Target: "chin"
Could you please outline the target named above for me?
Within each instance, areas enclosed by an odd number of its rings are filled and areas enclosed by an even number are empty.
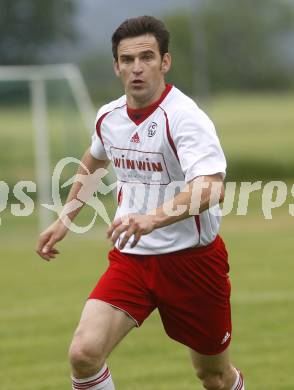
[[[148,96],[148,93],[145,88],[139,88],[141,89],[137,88],[139,89],[132,89],[131,91],[131,95],[136,98],[136,97],[140,97],[141,98],[145,96]]]

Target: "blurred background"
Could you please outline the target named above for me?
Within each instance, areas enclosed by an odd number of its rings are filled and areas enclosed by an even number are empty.
[[[69,369],[67,363],[67,347],[86,297],[107,265],[106,257],[109,245],[105,239],[106,225],[99,218],[92,230],[82,235],[72,234],[59,245],[62,255],[49,265],[39,260],[34,251],[40,228],[47,217],[38,205],[38,199],[52,203],[47,195],[53,170],[59,160],[67,156],[80,158],[89,144],[94,127],[95,113],[102,104],[124,93],[112,70],[111,34],[125,18],[147,14],[163,19],[171,33],[171,52],[174,64],[167,80],[194,98],[214,121],[228,161],[228,181],[247,182],[262,181],[262,188],[271,180],[286,182],[288,193],[286,202],[273,211],[273,219],[265,219],[261,209],[262,189],[250,195],[247,216],[237,216],[238,190],[232,212],[223,219],[222,233],[230,253],[234,331],[232,354],[235,364],[244,371],[248,388],[252,390],[292,390],[294,386],[291,358],[293,349],[294,298],[293,283],[293,218],[289,212],[289,204],[293,202],[294,152],[294,2],[290,0],[170,0],[163,2],[152,0],[146,2],[103,0],[78,2],[74,0],[0,0],[0,289],[0,389],[25,389],[69,389]],[[184,390],[201,388],[194,378],[186,349],[165,337],[156,312],[147,320],[142,329],[134,331],[118,348],[109,361],[118,389],[143,390],[179,389]],[[37,182],[37,192],[28,193],[35,205],[34,211],[25,216],[14,217],[11,206],[20,203],[14,191],[15,184],[23,180]],[[86,226],[93,217],[93,210],[85,208],[77,222]],[[112,217],[115,206],[112,195],[102,197]],[[73,165],[63,174],[69,179],[77,167]]]

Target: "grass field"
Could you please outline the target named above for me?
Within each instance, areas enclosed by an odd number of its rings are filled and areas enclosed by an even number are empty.
[[[39,259],[34,251],[37,234],[37,214],[25,218],[15,217],[8,210],[1,213],[2,223],[0,227],[1,292],[0,305],[0,390],[65,390],[70,388],[67,349],[86,297],[107,265],[106,256],[109,246],[105,239],[105,225],[99,225],[83,236],[71,234],[59,246],[62,253],[54,262],[47,263]],[[254,195],[249,203],[249,212],[247,216],[237,216],[233,213],[223,219],[222,233],[230,253],[234,334],[231,348],[233,361],[245,373],[247,390],[294,390],[293,360],[292,356],[294,348],[293,329],[294,318],[293,259],[293,218],[289,214],[287,205],[273,211],[273,220],[265,220],[260,209],[260,195]],[[201,386],[194,377],[186,349],[166,336],[160,323],[158,315],[154,313],[139,330],[135,329],[119,346],[110,358],[109,363],[118,390],[200,390]],[[242,157],[266,159],[275,150],[280,150],[274,157],[286,165],[292,162],[293,128],[293,114],[290,110],[290,97],[286,96],[283,104],[269,96],[268,106],[265,101],[257,108],[257,101],[246,99],[223,98],[212,103],[208,108],[219,124],[225,149],[232,155],[239,153]],[[238,142],[239,136],[234,133],[234,128],[241,129],[250,106],[250,119],[256,126],[263,117],[264,121],[260,128],[270,128],[270,135],[263,144],[263,138],[256,138],[254,129]],[[1,136],[1,151],[5,150],[2,135],[13,138],[6,126]],[[20,117],[18,111],[13,119],[21,131]],[[1,159],[1,176],[7,167],[6,160]],[[23,143],[23,153],[30,156],[26,149],[31,145]],[[267,125],[264,116],[267,112],[270,117]],[[293,185],[293,180],[288,179],[288,189]],[[228,118],[231,112],[234,112],[231,123]],[[293,197],[289,196],[288,203],[294,203]],[[25,122],[24,128],[27,132],[30,126]],[[282,123],[275,133],[275,124]],[[276,115],[271,111],[278,107]],[[286,132],[281,136],[282,128]],[[255,150],[250,152],[252,144]]]

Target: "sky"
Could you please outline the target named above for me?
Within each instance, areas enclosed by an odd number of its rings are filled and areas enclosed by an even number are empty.
[[[84,49],[101,46],[108,47],[110,43],[112,33],[121,22],[130,17],[148,14],[156,17],[160,17],[166,14],[173,12],[180,8],[186,8],[198,2],[198,0],[153,0],[143,1],[125,0],[121,1],[117,0],[86,0],[78,2],[77,23],[81,36]]]

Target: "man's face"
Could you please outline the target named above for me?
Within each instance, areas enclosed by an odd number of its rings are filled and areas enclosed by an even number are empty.
[[[141,36],[123,39],[118,46],[118,60],[114,62],[114,67],[116,75],[121,78],[124,86],[127,97],[133,102],[140,104],[149,104],[158,91],[165,85],[164,76],[170,68],[171,62],[170,55],[166,53],[162,59],[156,38],[153,35],[147,34]]]

